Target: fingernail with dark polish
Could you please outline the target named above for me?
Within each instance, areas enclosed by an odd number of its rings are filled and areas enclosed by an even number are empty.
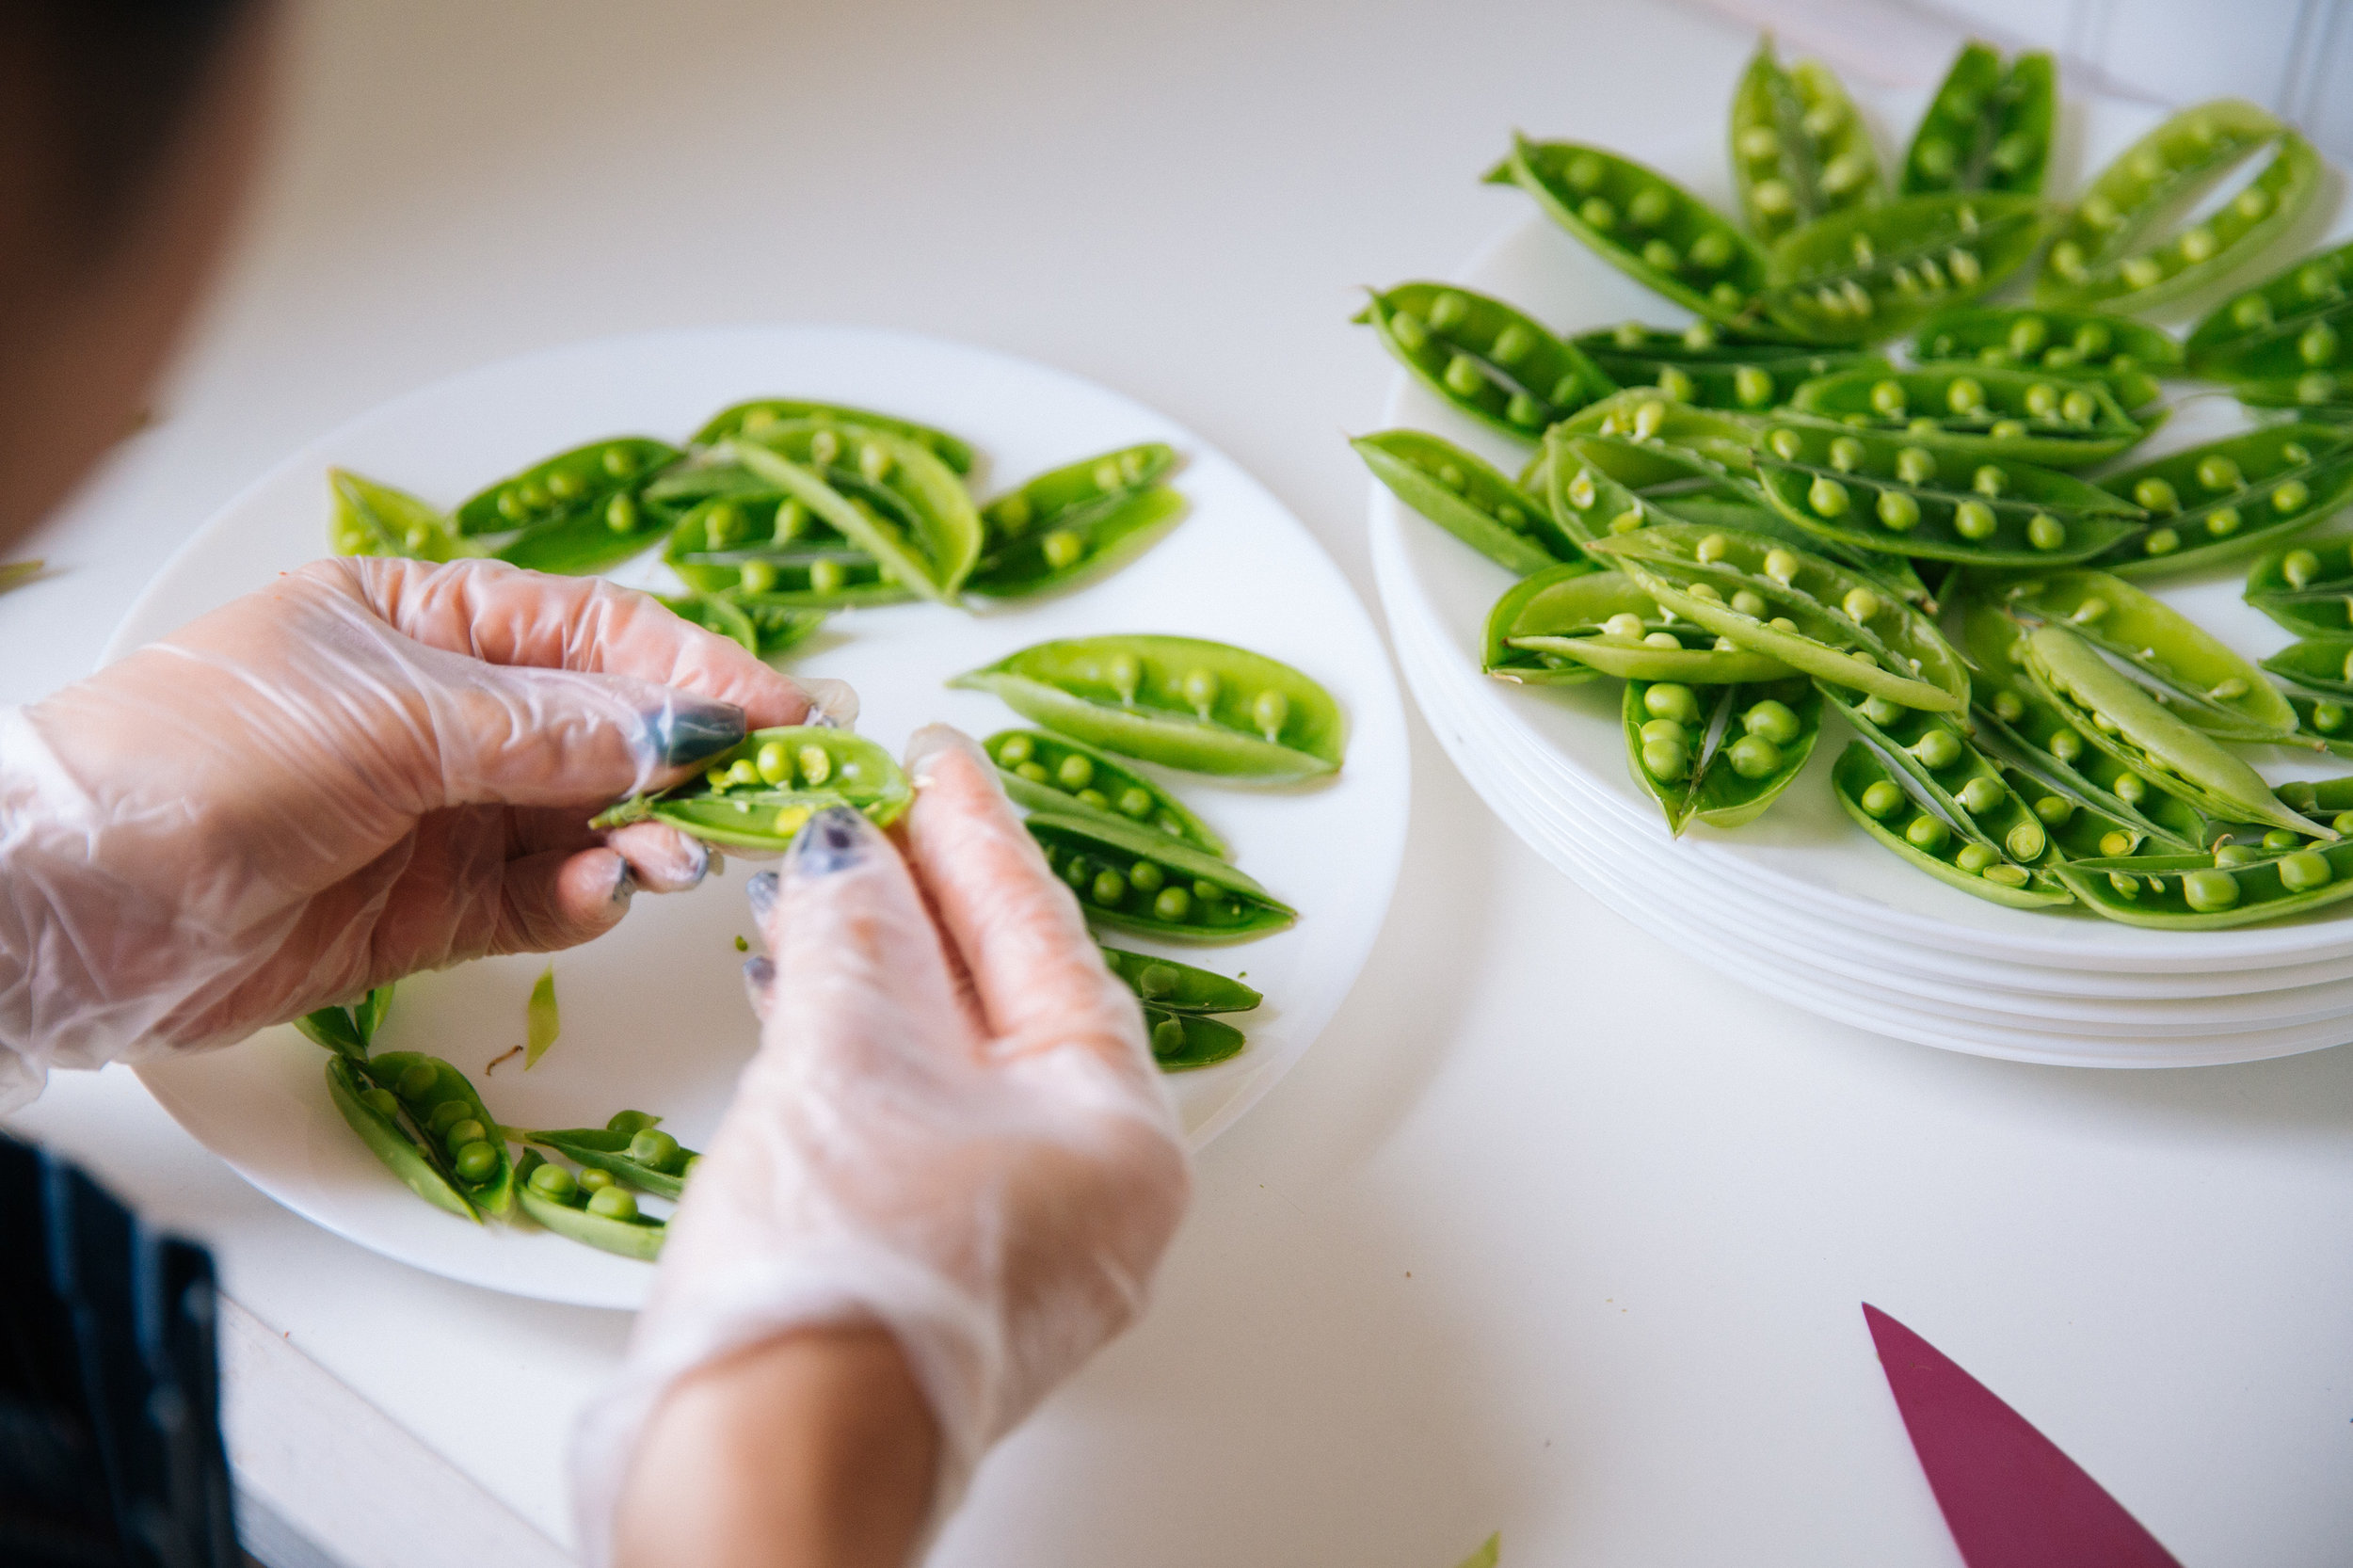
[[[745,961],[743,969],[747,989],[756,992],[764,992],[775,983],[776,971],[773,961],[767,955],[759,955]]]
[[[795,875],[822,875],[838,872],[862,860],[872,829],[855,808],[837,805],[818,813],[798,834],[792,846],[790,868]]]
[[[764,871],[748,879],[746,887],[747,899],[756,923],[764,929],[779,894],[779,878],[776,871]]]
[[[666,766],[689,765],[721,752],[740,742],[746,732],[745,716],[735,705],[679,696],[647,717],[655,748]]]
[[[639,883],[628,864],[624,861],[618,869],[610,896],[610,903],[626,907],[639,888]]]

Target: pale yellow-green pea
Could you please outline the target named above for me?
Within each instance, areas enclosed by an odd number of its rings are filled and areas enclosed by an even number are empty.
[[[1647,264],[1661,271],[1673,272],[1678,268],[1679,258],[1673,247],[1662,239],[1653,238],[1643,245],[1641,254]]]
[[[1881,491],[1878,496],[1875,510],[1882,525],[1895,532],[1905,532],[1916,525],[1921,515],[1917,501],[1906,492],[1892,489]]]
[[[2173,486],[2161,476],[2148,476],[2137,482],[2132,495],[2136,504],[2153,514],[2169,514],[2179,509],[2180,503]]]
[[[1948,252],[1945,261],[1956,283],[1962,287],[1973,287],[1982,279],[1982,264],[1974,251],[1961,248],[1955,248]]]
[[[1710,565],[1723,559],[1730,550],[1731,540],[1722,533],[1712,533],[1702,537],[1694,546],[1694,557],[1700,564]]]
[[[1645,624],[1641,616],[1630,612],[1621,612],[1610,616],[1602,624],[1601,631],[1608,635],[1627,638],[1641,638],[1645,632]]]
[[[2036,802],[2033,808],[2039,820],[2052,827],[2062,825],[2072,818],[2075,808],[2074,805],[2064,797],[2057,794],[2044,795]]]
[[[1772,128],[1761,125],[1745,128],[1740,135],[1740,149],[1743,158],[1753,162],[1760,162],[1778,157],[1780,151],[1780,138]]]
[[[1849,618],[1859,623],[1868,621],[1882,609],[1882,601],[1875,592],[1866,586],[1858,585],[1849,590],[1841,601],[1841,608]]]
[[[2233,302],[2231,308],[2231,318],[2235,326],[2243,329],[2253,329],[2271,325],[2273,313],[2267,299],[2259,294],[2246,296]]]
[[[604,512],[605,524],[612,533],[622,534],[631,532],[637,526],[638,509],[634,498],[627,493],[616,494],[608,500]]]
[[[1153,909],[1155,917],[1162,921],[1174,923],[1185,920],[1192,914],[1193,895],[1183,888],[1170,887],[1163,888],[1155,896]]]
[[[1956,414],[1968,415],[1979,412],[1985,406],[1985,392],[1982,383],[1970,376],[1960,376],[1951,381],[1946,388],[1945,400],[1950,410]]]
[[[1753,185],[1750,194],[1751,201],[1759,213],[1775,217],[1786,215],[1793,211],[1795,204],[1794,194],[1787,183],[1778,179],[1769,179]]]
[[[809,449],[811,458],[819,464],[833,464],[840,456],[843,449],[842,437],[833,429],[819,429],[810,437]]]
[[[1680,649],[1683,646],[1680,640],[1671,632],[1660,630],[1641,634],[1641,641],[1646,647],[1666,649]]]
[[[1993,704],[1994,714],[2007,723],[2014,723],[2024,715],[2025,710],[2024,700],[2014,692],[2005,690],[1996,693]]]
[[[824,746],[812,743],[803,744],[798,748],[796,759],[798,773],[803,782],[810,787],[821,786],[831,777],[834,770],[832,758]]]
[[[1956,796],[1960,805],[1972,816],[1981,815],[1993,809],[2006,798],[2003,787],[1991,777],[1980,776],[1967,780]]]
[[[2309,405],[2317,405],[2331,402],[2337,394],[2339,382],[2335,376],[2325,372],[2312,372],[2299,376],[2296,384],[2296,396],[2299,402]]]
[[[2226,868],[2236,868],[2254,863],[2263,857],[2262,853],[2256,846],[2229,843],[2217,844],[2214,852],[2216,866]]]
[[[1903,836],[1913,847],[1929,854],[1933,854],[1942,849],[1949,838],[1949,831],[1942,821],[1932,816],[1924,813],[1917,816],[1906,827]]]
[[[2154,257],[2144,254],[2129,258],[2121,264],[2120,273],[2124,281],[2134,289],[2146,289],[2153,286],[2164,279],[2164,267]]]
[[[1277,739],[1289,713],[1289,699],[1282,692],[1270,689],[1259,693],[1253,701],[1251,710],[1253,725],[1270,743]]]
[[[1753,589],[1743,587],[1735,592],[1730,601],[1731,607],[1741,614],[1755,617],[1762,617],[1769,607],[1767,600]]]
[[[754,765],[760,781],[772,786],[784,786],[792,781],[792,763],[788,749],[782,742],[771,741],[763,744],[756,754]],[[1010,741],[1000,760],[1012,749]]]
[[[2313,726],[2324,734],[2332,734],[2344,726],[2348,715],[2346,710],[2337,703],[2324,701],[2315,704],[2313,711]]]
[[[1956,854],[1955,862],[1962,870],[1974,874],[1982,872],[1996,861],[1998,857],[1993,850],[1978,842],[1971,841],[1962,845]]]
[[[1401,345],[1413,352],[1417,352],[1426,347],[1430,340],[1430,328],[1419,315],[1408,311],[1398,310],[1388,317],[1388,330]]]
[[[2036,383],[2028,388],[2023,400],[2029,414],[2040,419],[2049,420],[2057,416],[2060,409],[2061,395],[2057,388],[2046,383]]]
[[[2116,780],[2112,791],[2121,801],[2130,806],[2137,806],[2147,797],[2149,786],[2146,780],[2138,775],[2131,772],[2121,773]]]
[[[1996,516],[1983,502],[1972,499],[1960,503],[1955,508],[1953,523],[1956,531],[1965,539],[1979,541],[1992,537],[1996,529]]]
[[[2321,321],[2310,326],[2297,341],[2298,356],[2306,365],[2315,367],[2327,366],[2334,361],[2340,345],[2340,335],[2329,322]]]
[[[2240,488],[2244,482],[2241,470],[2234,460],[2223,454],[2209,454],[2198,461],[2195,472],[2199,484],[2210,491],[2225,491]]]
[[[1691,598],[1713,603],[1723,603],[1724,597],[1720,589],[1710,584],[1703,583],[1689,585],[1685,591]]]
[[[2306,586],[2320,571],[2320,562],[2315,552],[2306,549],[2297,549],[2289,552],[2282,560],[2281,567],[2282,574],[2291,585],[2299,589]]]
[[[2307,891],[2326,885],[2333,879],[2333,871],[2327,857],[2316,851],[2305,850],[2283,856],[2276,869],[2283,887],[2294,892]]]
[[[1429,326],[1439,330],[1449,330],[1466,321],[1470,312],[1470,303],[1467,297],[1459,292],[1447,291],[1441,293],[1433,300],[1429,312]]]
[[[2049,514],[2038,512],[2027,521],[2026,536],[2029,545],[2038,551],[2050,552],[2057,550],[2065,544],[2067,536],[2064,524]]]
[[[1906,797],[1899,786],[1882,778],[1868,785],[1862,793],[1860,802],[1866,813],[1877,819],[1886,817],[1903,804]]]
[[[1830,465],[1839,472],[1852,472],[1863,466],[1866,456],[1865,448],[1860,440],[1852,437],[1842,436],[1833,440],[1828,450]]]
[[[1700,715],[1700,706],[1696,696],[1689,686],[1673,682],[1658,682],[1648,687],[1643,696],[1643,708],[1654,717],[1670,718],[1687,726],[1696,723]]]
[[[2080,735],[2073,729],[2061,729],[2054,734],[2048,743],[2048,749],[2053,757],[2060,761],[2071,763],[2083,755],[2086,744]]]
[[[1938,728],[1928,730],[1909,750],[1913,756],[1931,771],[1941,771],[1953,765],[1961,760],[1964,748],[1960,739],[1947,729]]]
[[[1835,518],[1847,512],[1849,505],[1849,497],[1845,486],[1825,476],[1817,475],[1808,488],[1808,504],[1817,515],[1826,518]]]
[[[2291,849],[2302,842],[2304,836],[2283,828],[2274,828],[2265,834],[2262,840],[2264,847],[2274,851]]]
[[[755,560],[743,563],[738,568],[738,580],[741,587],[749,593],[763,594],[774,590],[777,581],[777,568],[771,562]]]
[[[2049,334],[2048,324],[2043,318],[2029,315],[2022,317],[2012,323],[2008,335],[2008,342],[2011,352],[2023,358],[2041,352],[2047,345]]]
[[[2309,488],[2301,480],[2290,480],[2275,488],[2271,493],[2270,502],[2275,511],[2282,515],[2291,514],[2302,508],[2310,502]]]
[[[2097,413],[2097,401],[2090,392],[2076,388],[2066,394],[2061,403],[2062,417],[2071,424],[2085,424],[2092,423]]]
[[[1508,325],[1497,337],[1489,352],[1489,357],[1498,363],[1508,366],[1515,364],[1535,349],[1538,344],[1534,333],[1522,324],[1514,322]]]
[[[1690,376],[1681,368],[1670,365],[1661,369],[1657,381],[1658,388],[1666,396],[1681,401],[1690,401],[1695,397],[1697,389]]]
[[[2213,912],[2230,908],[2239,902],[2241,891],[2237,879],[2226,869],[2190,871],[2181,878],[2184,898],[2192,909],[2201,912]]]
[[[1653,718],[1642,724],[1639,731],[1640,739],[1646,744],[1672,742],[1688,744],[1689,736],[1687,728],[1682,723],[1671,718]]]
[[[1442,374],[1442,381],[1448,389],[1462,396],[1470,396],[1489,384],[1484,373],[1476,360],[1467,355],[1457,353],[1451,359]]]
[[[1654,438],[1664,425],[1669,412],[1666,403],[1647,400],[1637,408],[1634,414],[1633,433],[1637,439],[1646,440]]]
[[[1594,195],[1579,204],[1578,215],[1585,223],[1595,230],[1606,232],[1614,228],[1617,220],[1616,209],[1607,199]]]
[[[1721,268],[1732,260],[1735,252],[1731,238],[1722,230],[1710,230],[1695,241],[1689,251],[1688,260],[1695,267],[1710,271]],[[1729,291],[1737,300],[1737,290],[1725,282],[1718,285],[1718,292]]]
[[[1997,465],[1984,464],[1976,469],[1972,476],[1972,488],[1977,492],[1989,498],[1998,498],[2008,487],[2009,476],[2006,471]]]
[[[1115,907],[1124,901],[1128,888],[1127,881],[1118,872],[1106,868],[1096,874],[1089,888],[1090,897],[1096,904],[1107,907]]]
[[[1116,805],[1118,811],[1124,816],[1140,821],[1151,815],[1155,803],[1153,797],[1147,791],[1139,786],[1130,785],[1124,790]]]
[[[2242,521],[2242,515],[2237,507],[2225,505],[2214,508],[2205,516],[2204,526],[2209,534],[2217,537],[2226,536],[2237,531]]]
[[[1784,549],[1776,548],[1769,551],[1762,564],[1765,575],[1785,587],[1793,584],[1799,572],[1801,563],[1795,554]]]
[[[1802,439],[1798,431],[1786,426],[1774,429],[1768,438],[1769,445],[1777,456],[1786,461],[1796,461],[1804,450]]]
[[[1935,456],[1925,448],[1913,446],[1901,449],[1897,454],[1896,466],[1898,479],[1906,485],[1920,486],[1928,484],[1936,477],[1938,467]]]
[[[1770,402],[1774,395],[1774,384],[1770,374],[1757,367],[1743,365],[1734,371],[1734,390],[1736,401],[1748,408],[1763,407]]]
[[[1055,778],[1062,788],[1068,791],[1077,791],[1087,787],[1095,780],[1095,765],[1092,760],[1081,753],[1072,752],[1064,757],[1055,767]]]
[[[1689,768],[1689,748],[1682,743],[1663,741],[1642,744],[1641,754],[1643,769],[1652,776],[1667,782],[1678,782],[1688,776]]]
[[[2110,858],[2128,855],[2136,846],[2136,837],[2126,830],[2115,829],[2104,834],[2099,843],[2100,852]]]
[[[1113,654],[1106,663],[1105,674],[1123,704],[1132,703],[1142,679],[1142,664],[1135,655],[1122,652]]]
[[[1138,890],[1147,893],[1156,893],[1163,889],[1165,875],[1159,864],[1145,860],[1138,860],[1129,867],[1128,881]]]
[[[1084,553],[1084,544],[1080,535],[1069,530],[1059,529],[1048,532],[1040,541],[1041,554],[1049,570],[1065,570],[1079,563]]]
[[[2152,556],[2160,556],[2170,553],[2179,547],[2180,540],[2178,533],[2173,528],[2160,528],[2152,532],[2144,538],[2143,547],[2146,553]]]
[[[1897,418],[1905,415],[1907,404],[1905,390],[1900,383],[1891,379],[1883,379],[1874,384],[1869,392],[1870,405],[1877,413],[1889,418]]]
[[[2025,424],[2018,420],[2001,420],[1993,423],[1989,428],[1988,435],[1996,440],[2012,440],[2024,438],[2027,432]]]

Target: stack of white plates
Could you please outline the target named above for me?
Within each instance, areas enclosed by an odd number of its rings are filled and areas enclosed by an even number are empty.
[[[1373,562],[1400,662],[1420,708],[1466,780],[1522,840],[1592,893],[1702,964],[1825,1016],[1923,1044],[2007,1058],[2081,1065],[2186,1065],[2253,1060],[2353,1040],[2353,900],[2296,921],[2218,932],[2166,932],[2121,926],[2083,911],[2029,913],[1975,899],[1904,864],[1849,822],[1830,791],[1828,767],[1852,736],[1831,714],[1811,764],[1765,816],[1734,832],[1696,826],[1676,840],[1626,765],[1614,680],[1554,688],[1505,684],[1480,672],[1484,618],[1511,576],[1399,504],[1376,484],[1371,521]],[[1472,262],[1460,280],[1572,331],[1627,318],[1669,322],[1673,314],[1533,216]],[[2245,565],[2153,589],[2241,650],[2260,657],[2291,639],[2238,600]],[[1478,426],[1401,375],[1387,422],[1440,432],[1514,472],[1529,453]],[[2244,422],[2228,399],[2194,399],[2146,449],[2153,453],[2227,433]],[[2273,781],[2341,774],[2346,764],[2298,751],[2249,755]],[[1659,162],[1705,189],[1705,173]]]

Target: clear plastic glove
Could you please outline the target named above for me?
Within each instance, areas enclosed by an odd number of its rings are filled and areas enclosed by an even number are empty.
[[[653,824],[599,835],[584,824],[612,800],[675,777],[753,726],[801,722],[811,698],[736,645],[686,624],[648,597],[592,580],[546,577],[499,564],[351,559],[315,563],[30,708],[0,710],[0,1111],[37,1095],[46,1069],[216,1046],[414,971],[490,953],[564,949],[611,928],[638,887],[669,891],[699,881],[709,856],[694,842]]]
[[[576,1511],[584,1560],[600,1568],[611,1559],[614,1515],[639,1433],[663,1393],[687,1372],[794,1329],[878,1321],[895,1336],[939,1423],[943,1455],[932,1522],[954,1504],[984,1450],[1133,1317],[1189,1197],[1189,1173],[1172,1104],[1149,1054],[1137,1001],[1107,970],[1075,901],[1016,817],[976,745],[953,730],[933,726],[911,742],[908,763],[919,792],[905,823],[906,857],[856,812],[837,808],[811,820],[777,872],[753,879],[752,898],[770,954],[746,966],[763,1040],[673,1220],[651,1301],[636,1323],[623,1372],[584,1416],[574,1456]]]

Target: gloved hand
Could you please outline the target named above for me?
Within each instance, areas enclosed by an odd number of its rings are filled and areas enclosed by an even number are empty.
[[[932,1523],[953,1505],[983,1451],[1133,1317],[1189,1197],[1189,1174],[1172,1105],[1149,1054],[1137,1001],[1108,971],[1069,890],[1053,876],[973,744],[947,727],[929,728],[909,745],[917,795],[905,823],[905,858],[856,812],[836,808],[810,821],[776,872],[752,879],[753,903],[770,954],[746,966],[763,1038],[671,1224],[651,1301],[637,1321],[623,1371],[584,1416],[574,1451],[575,1503],[584,1560],[600,1568],[611,1559],[614,1517],[639,1433],[665,1390],[695,1369],[795,1329],[877,1321],[895,1336],[940,1426],[942,1462]]]
[[[30,708],[0,710],[0,1111],[38,1094],[45,1069],[216,1046],[411,972],[489,953],[563,949],[611,928],[638,887],[669,891],[699,881],[709,857],[697,844],[653,824],[600,836],[584,824],[622,795],[672,781],[752,727],[802,721],[810,697],[734,644],[688,625],[647,597],[597,581],[540,576],[495,563],[343,559],[306,567]]]

